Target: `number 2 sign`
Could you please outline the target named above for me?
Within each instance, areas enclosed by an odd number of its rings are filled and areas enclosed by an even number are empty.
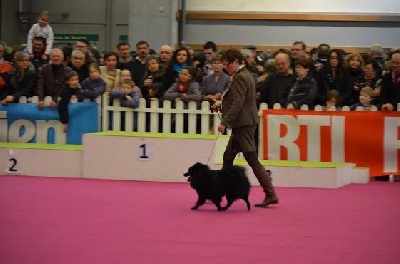
[[[8,165],[4,171],[5,173],[10,174],[19,174],[19,171],[17,165],[18,165],[18,161],[14,154],[13,150],[9,150],[9,156],[10,154],[8,161]]]

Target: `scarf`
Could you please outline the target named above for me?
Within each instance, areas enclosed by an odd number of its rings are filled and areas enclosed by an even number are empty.
[[[174,62],[173,65],[173,70],[178,73],[180,73],[183,68],[189,65],[186,63],[180,64],[180,65]]]

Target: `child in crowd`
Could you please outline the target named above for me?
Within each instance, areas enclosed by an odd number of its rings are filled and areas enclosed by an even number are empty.
[[[325,110],[337,110],[339,105],[339,92],[336,90],[331,90],[327,92],[327,94]]]
[[[120,71],[119,84],[117,88],[117,90],[122,90],[122,84],[127,81],[131,81],[132,83],[132,88],[133,92],[135,92],[139,98],[142,98],[142,93],[140,88],[132,81],[132,77],[131,72],[127,69],[125,69]]]
[[[42,37],[47,40],[46,41],[46,48],[44,53],[42,56],[42,60],[47,60],[51,51],[53,47],[54,36],[52,28],[49,24],[49,14],[47,11],[43,11],[40,15],[38,19],[38,23],[34,24],[29,30],[27,42],[28,52],[30,55],[32,59],[34,56],[32,48],[32,40],[36,37]]]
[[[65,86],[61,94],[60,95],[61,99],[59,102],[58,106],[59,116],[60,120],[63,125],[63,131],[66,133],[68,129],[69,116],[68,111],[68,105],[71,98],[76,98],[78,95],[80,91],[79,77],[76,71],[72,71],[66,75],[65,80]]]
[[[160,65],[159,60],[156,56],[149,56],[146,61],[147,71],[146,71],[143,79],[144,81],[141,86],[143,91],[144,98],[147,100],[157,99],[155,98],[161,99],[164,93],[163,89],[163,85],[165,76],[165,69],[164,65]]]
[[[110,98],[112,99],[116,99],[116,98],[120,99],[121,105],[122,107],[137,108],[139,105],[139,98],[138,94],[134,91],[134,84],[132,80],[130,80],[124,79],[121,84],[121,88],[119,89],[112,90],[110,93]]]
[[[374,93],[373,89],[370,87],[364,87],[360,90],[359,101],[360,102],[353,104],[350,108],[350,110],[353,111],[357,109],[357,107],[361,106],[362,108],[362,110],[367,111],[377,107],[371,105],[372,97]]]
[[[106,88],[106,84],[104,80],[100,77],[100,68],[98,64],[96,63],[92,63],[89,67],[89,77],[84,80],[81,85],[81,89],[79,95],[78,93],[78,97],[80,101],[86,98],[90,99],[93,101],[99,96],[100,96],[104,93]]]
[[[181,100],[185,102],[193,101],[200,102],[202,99],[199,83],[195,81],[196,71],[195,67],[188,66],[184,66],[179,74],[177,82],[176,82],[165,92],[164,97],[166,100],[177,101]]]

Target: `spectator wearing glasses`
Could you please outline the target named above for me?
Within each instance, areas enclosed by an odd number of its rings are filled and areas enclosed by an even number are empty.
[[[82,51],[85,55],[85,63],[86,65],[90,65],[92,63],[97,62],[92,51],[90,47],[90,42],[86,39],[80,39],[78,40],[77,40],[75,45],[75,49]]]
[[[37,78],[37,74],[33,66],[30,62],[30,57],[28,53],[24,52],[19,52],[16,56],[16,68],[11,79],[12,91],[11,95],[8,98],[7,102],[18,102],[19,98],[22,96],[28,97],[32,97],[36,88]]]

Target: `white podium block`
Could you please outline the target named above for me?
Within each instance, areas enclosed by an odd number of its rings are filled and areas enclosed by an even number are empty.
[[[183,175],[191,165],[197,162],[201,162],[206,164],[209,158],[209,166],[214,169],[221,166],[214,165],[214,152],[217,136],[213,135],[202,135],[147,133],[123,132],[116,132],[111,131],[84,135],[83,142],[84,146],[83,155],[83,178],[127,180],[157,181],[164,182],[183,182],[187,179]]]
[[[33,176],[56,177],[60,177],[81,178],[81,154],[82,146],[72,145],[44,144],[14,143],[0,143],[0,174],[22,175]]]

